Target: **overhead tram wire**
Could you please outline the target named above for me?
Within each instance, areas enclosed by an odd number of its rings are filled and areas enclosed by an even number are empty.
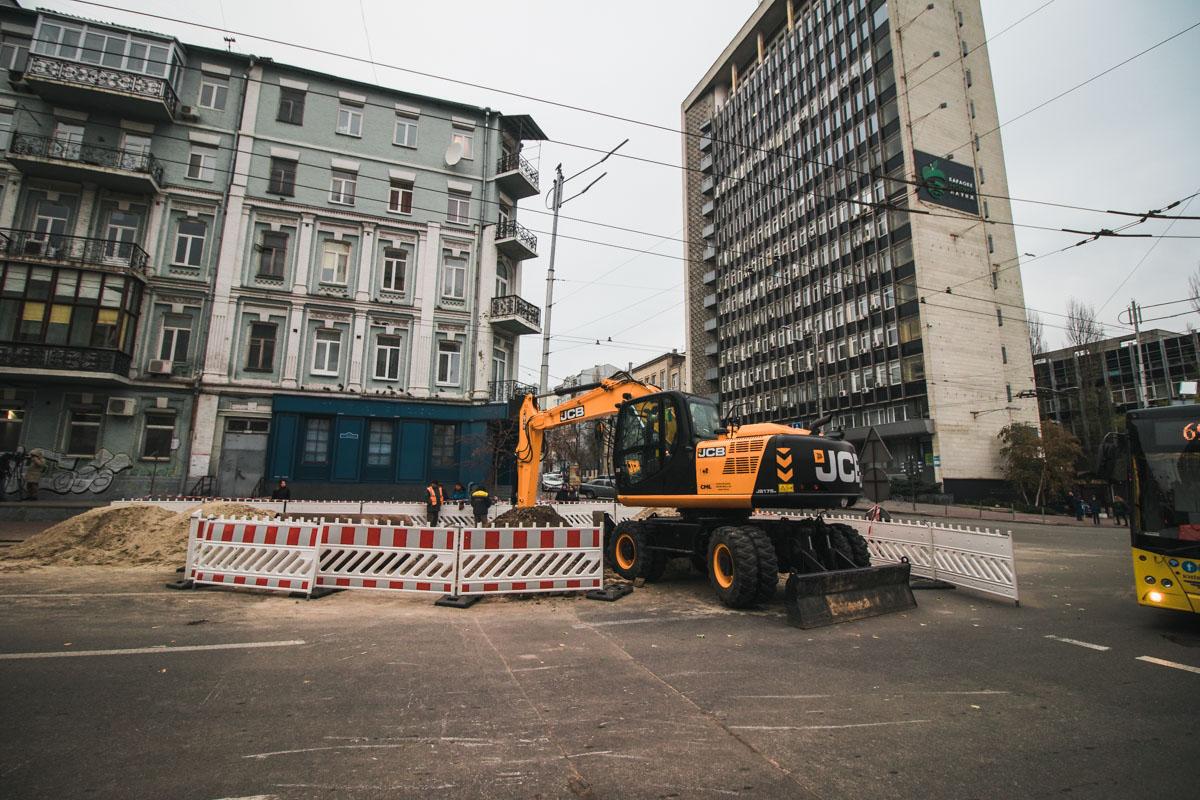
[[[361,63],[486,91],[565,109],[693,138],[699,138],[699,135],[673,127],[612,113],[486,85],[392,64],[382,63],[369,58],[340,53],[308,45],[302,45],[244,31],[231,31],[237,35],[268,43]],[[74,3],[165,21],[220,33],[226,32],[225,29],[199,22],[87,0],[69,0]],[[829,164],[808,157],[783,154],[788,158],[814,164],[823,168],[852,172],[877,179],[882,179],[921,188],[923,184],[919,181],[896,178]],[[1035,204],[1042,204],[1095,213],[1124,213],[1107,210],[996,194],[978,193],[979,196]],[[636,157],[618,153],[616,157],[637,160],[682,170],[690,170],[686,166]],[[735,142],[722,141],[722,143],[771,155],[776,153],[775,149],[741,145]],[[607,152],[602,149],[553,139],[546,139],[554,143],[588,150],[599,153]],[[1167,39],[1132,58],[1136,58],[1171,39]],[[403,92],[403,90],[379,87],[389,91]],[[368,102],[366,105],[383,105]],[[394,111],[394,107],[387,106],[388,110]],[[1176,36],[1186,32],[1190,28],[1180,32]],[[839,201],[850,201],[847,197]],[[1024,113],[1032,113],[1036,108]]]
[[[1157,247],[1162,239],[1156,239],[1124,278],[1101,305],[1097,312],[1102,312],[1113,299],[1147,260]],[[1183,212],[1187,209],[1200,191],[1199,189],[1196,194],[1191,195],[1187,200],[1183,207]],[[1176,220],[1171,220],[1166,227],[1164,232],[1170,230],[1175,224]]]

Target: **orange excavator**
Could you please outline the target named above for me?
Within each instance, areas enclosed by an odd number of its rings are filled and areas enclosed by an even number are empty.
[[[606,559],[613,570],[626,579],[660,580],[670,559],[685,556],[708,577],[721,603],[741,609],[765,602],[775,595],[781,573],[789,573],[784,593],[790,621],[805,628],[915,607],[909,584],[909,564],[872,566],[867,542],[852,526],[824,521],[820,512],[852,506],[861,494],[861,473],[853,445],[778,423],[739,424],[721,418],[717,404],[706,398],[677,391],[663,391],[625,375],[595,383],[561,388],[550,395],[526,395],[520,407],[517,454],[517,505],[535,506],[546,430],[616,416],[613,463],[619,505],[677,511],[614,524],[612,516],[606,516]],[[571,396],[546,410],[538,407],[538,399]]]

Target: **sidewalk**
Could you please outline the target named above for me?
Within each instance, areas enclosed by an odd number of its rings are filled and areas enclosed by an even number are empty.
[[[914,506],[912,502],[893,500],[889,500],[879,504],[891,514],[937,518],[941,517],[958,520],[976,520],[1095,528],[1090,517],[1086,517],[1081,521],[1077,521],[1074,517],[1052,512],[1047,509],[1046,515],[1017,512],[1007,509],[984,506],[948,505],[918,503]],[[1125,528],[1114,524],[1112,518],[1102,516],[1099,528]],[[861,501],[857,509],[870,501]]]

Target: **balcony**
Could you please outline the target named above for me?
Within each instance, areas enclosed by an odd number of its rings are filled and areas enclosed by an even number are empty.
[[[143,119],[158,122],[173,122],[179,109],[178,97],[166,79],[30,53],[23,77],[25,84],[38,95],[50,102],[71,107],[89,107],[123,117]]]
[[[715,186],[715,182],[712,176],[705,176],[700,183],[700,191],[704,194],[711,194]]]
[[[699,169],[703,172],[707,172],[711,170],[713,165],[713,159],[712,155],[706,155],[701,158]]]
[[[41,370],[61,373],[60,377],[77,380],[82,377],[105,378],[122,382],[128,380],[132,357],[118,350],[29,343],[0,342],[0,370],[15,371]]]
[[[716,282],[717,276],[716,270],[707,270],[702,277],[702,283],[706,285],[712,284]]]
[[[537,257],[537,239],[531,232],[513,220],[503,220],[497,226],[495,243],[498,250],[503,254],[514,260],[524,260]]]
[[[715,234],[715,224],[709,223],[703,227],[702,232],[702,237],[707,239],[713,237]]]
[[[6,260],[60,266],[72,266],[92,268],[132,275],[144,281],[149,275],[149,257],[146,251],[134,243],[96,238],[47,234],[42,232],[19,230],[0,231],[0,257]]]
[[[489,397],[492,402],[506,402],[516,399],[522,399],[528,394],[536,394],[538,390],[537,386],[514,380],[489,382]]]
[[[714,212],[715,208],[715,202],[712,200],[708,200],[703,203],[701,209],[701,213],[706,216],[710,215]]]
[[[514,200],[518,200],[539,194],[539,173],[527,160],[518,153],[513,153],[502,157],[497,164],[495,181],[501,191]]]
[[[705,247],[702,256],[703,260],[708,261],[716,258],[716,249],[710,245]]]
[[[107,148],[59,138],[15,134],[8,152],[8,159],[19,170],[29,176],[76,183],[95,183],[118,192],[138,194],[150,194],[159,192],[163,183],[163,167],[151,154],[134,150]]]
[[[523,335],[540,333],[540,309],[517,295],[506,295],[493,298],[491,302],[490,321],[497,329],[515,335]]]

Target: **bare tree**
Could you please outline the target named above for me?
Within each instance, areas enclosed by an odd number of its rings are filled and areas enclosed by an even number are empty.
[[[1066,333],[1069,344],[1077,348],[1081,348],[1106,338],[1103,324],[1098,320],[1095,308],[1082,302],[1075,298],[1070,298],[1067,311]]]
[[[1200,264],[1198,264],[1194,272],[1188,276],[1188,295],[1193,310],[1200,313]]]
[[[1027,310],[1027,322],[1030,345],[1032,354],[1036,357],[1038,354],[1046,352],[1048,348],[1045,337],[1044,324],[1040,314],[1031,310]]]

